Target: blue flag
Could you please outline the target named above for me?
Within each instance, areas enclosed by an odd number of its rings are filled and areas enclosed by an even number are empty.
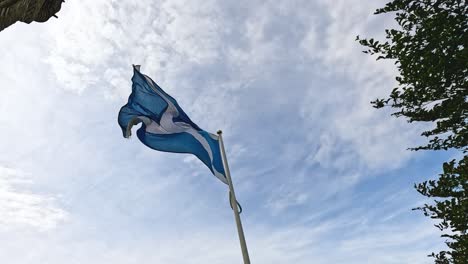
[[[203,130],[190,120],[190,119],[180,107],[175,99],[162,90],[152,79],[140,72],[140,66],[134,66],[134,74],[132,78],[132,92],[129,97],[128,103],[121,108],[118,117],[118,121],[125,138],[130,137],[132,127],[137,124],[142,123],[141,127],[137,131],[137,136],[142,143],[153,149],[166,152],[185,153],[190,153],[196,156],[210,169],[213,174],[223,182],[227,184],[220,151],[218,136]]]

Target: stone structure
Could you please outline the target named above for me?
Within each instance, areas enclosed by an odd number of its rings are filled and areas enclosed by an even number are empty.
[[[63,0],[0,0],[0,31],[13,24],[18,21],[24,22],[29,24],[34,21],[39,22],[43,22],[47,21],[50,17],[54,16],[60,10]]]

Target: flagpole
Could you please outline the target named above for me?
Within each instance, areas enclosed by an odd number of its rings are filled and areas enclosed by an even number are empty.
[[[233,208],[239,238],[243,257],[244,264],[250,264],[250,261],[246,243],[244,234],[240,217],[233,185],[230,173],[222,137],[222,132],[220,129],[217,133],[219,136],[221,156],[222,156],[223,164],[231,195],[230,198],[231,208]]]

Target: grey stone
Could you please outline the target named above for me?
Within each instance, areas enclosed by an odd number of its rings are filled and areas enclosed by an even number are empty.
[[[51,17],[55,15],[60,10],[63,0],[0,0],[0,31],[12,25],[18,21],[20,21],[28,24],[34,21],[39,22],[43,22],[47,21]]]

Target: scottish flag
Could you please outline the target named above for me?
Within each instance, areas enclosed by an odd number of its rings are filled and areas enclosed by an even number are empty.
[[[162,90],[152,79],[140,72],[140,65],[134,66],[134,74],[132,78],[132,92],[129,97],[128,103],[121,108],[118,117],[118,121],[125,138],[131,137],[131,128],[138,123],[142,123],[141,127],[137,130],[137,135],[141,142],[152,149],[168,152],[183,153],[190,153],[196,156],[210,169],[213,174],[223,182],[227,184],[219,146],[218,136],[207,132],[203,130],[190,120],[190,119],[180,107],[175,99]]]

